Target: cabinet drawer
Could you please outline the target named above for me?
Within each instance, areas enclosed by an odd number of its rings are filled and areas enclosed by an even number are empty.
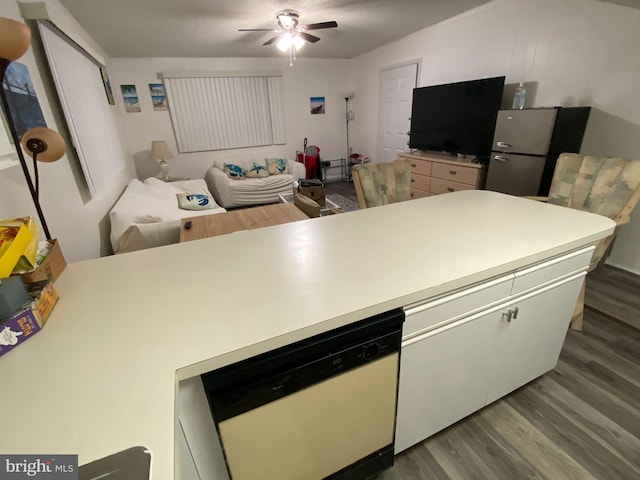
[[[408,305],[404,309],[406,317],[403,329],[403,339],[422,333],[471,313],[495,304],[509,297],[512,288],[513,276],[507,275],[457,292],[452,294],[419,304]]]
[[[411,189],[413,190],[414,188],[422,191],[429,192],[430,189],[431,177],[421,175],[413,173],[411,175]]]
[[[413,158],[401,157],[402,158],[406,158],[410,161],[412,174],[417,174],[427,176],[431,176],[432,166],[432,162],[423,160],[417,160]]]
[[[552,259],[516,272],[513,287],[512,294],[518,294],[526,291],[575,272],[582,269],[586,269],[590,262],[595,247],[591,246],[575,252]]]
[[[434,163],[432,167],[432,177],[475,186],[477,186],[480,169],[475,168],[471,168],[467,166],[460,166],[448,164]]]
[[[412,187],[411,190],[410,194],[412,199],[426,197],[431,196],[431,194],[427,191],[425,191],[418,189]]]
[[[431,179],[430,193],[434,195],[439,194],[447,193],[464,190],[472,190],[476,188],[472,185],[466,184],[435,178]]]

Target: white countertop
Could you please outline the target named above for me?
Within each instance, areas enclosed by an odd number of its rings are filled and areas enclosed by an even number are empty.
[[[70,264],[56,283],[60,299],[44,330],[0,359],[3,417],[0,432],[0,453],[78,453],[80,465],[135,445],[147,446],[153,453],[153,479],[173,479],[175,402],[177,381],[372,315],[496,276],[594,242],[613,232],[614,222],[603,217],[487,191],[464,191],[375,208]]]

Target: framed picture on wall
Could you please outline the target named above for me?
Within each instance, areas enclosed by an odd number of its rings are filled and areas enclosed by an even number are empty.
[[[109,105],[115,105],[115,101],[112,90],[106,67],[101,65],[100,70],[102,80],[105,92]]]
[[[121,85],[121,90],[125,107],[125,111],[128,113],[137,113],[141,112],[141,107],[140,105],[136,87],[135,85]]]
[[[11,62],[7,68],[2,83],[2,87],[8,103],[13,123],[19,139],[28,129],[36,127],[46,127],[46,123],[31,79],[26,65],[16,62]]]
[[[150,93],[154,111],[168,111],[168,105],[165,91],[164,84],[160,83],[150,83],[149,86]]]
[[[325,97],[311,97],[310,100],[310,112],[312,115],[317,114],[325,114]]]

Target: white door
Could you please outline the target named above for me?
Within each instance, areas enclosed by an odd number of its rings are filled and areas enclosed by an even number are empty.
[[[417,77],[418,63],[413,63],[404,66],[383,70],[381,76],[380,118],[379,123],[378,153],[376,161],[392,161],[397,157],[397,153],[408,151],[408,144],[413,90],[417,84]]]

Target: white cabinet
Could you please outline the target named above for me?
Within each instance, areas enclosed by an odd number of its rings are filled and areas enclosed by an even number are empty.
[[[592,251],[592,247],[568,254],[497,279],[421,304],[405,308],[406,318],[402,347],[395,449],[397,453],[417,443],[550,370],[556,365]]]
[[[492,343],[492,353],[489,359],[488,371],[491,376],[488,380],[489,390],[486,403],[491,403],[555,367],[564,341],[576,300],[586,273],[580,273],[520,298],[509,305],[495,321]],[[511,313],[511,320],[507,322],[509,309]]]
[[[494,314],[486,316],[475,316],[417,336],[403,343],[402,347],[395,446],[396,453],[408,448],[485,405],[487,391],[486,374],[483,360],[488,355],[487,348],[490,343],[491,329]]]

